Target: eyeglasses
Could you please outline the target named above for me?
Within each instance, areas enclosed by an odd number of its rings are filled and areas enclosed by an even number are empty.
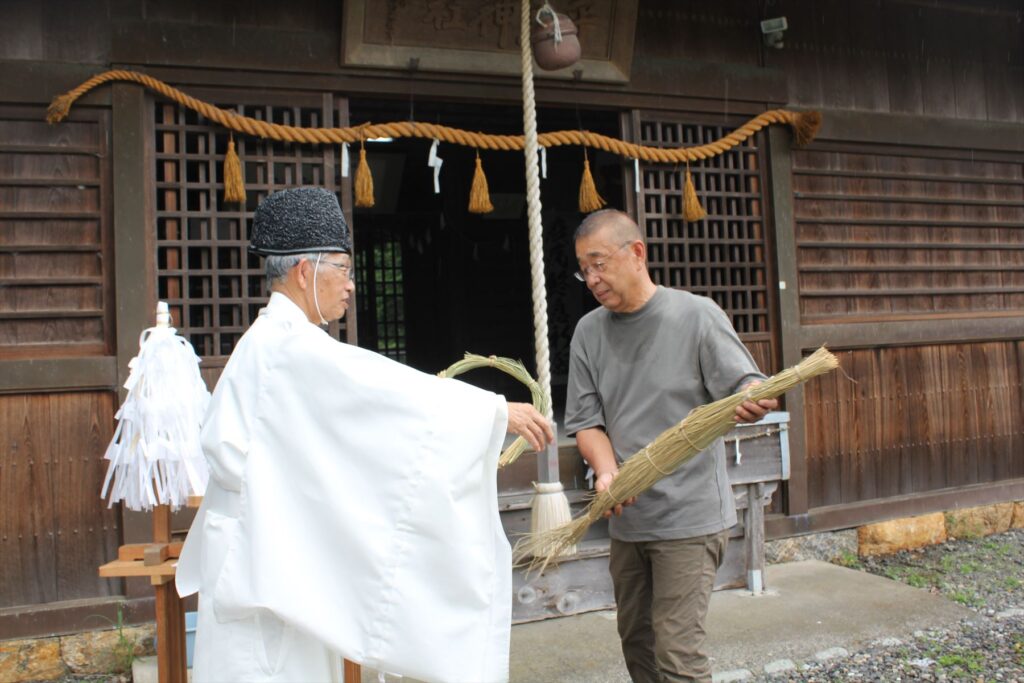
[[[576,279],[581,282],[586,282],[588,276],[592,273],[602,274],[606,268],[610,259],[624,249],[633,243],[628,241],[602,260],[596,261],[592,264],[578,271],[573,274]]]
[[[343,264],[320,260],[319,264],[330,266],[340,271],[342,275],[348,279],[354,279],[355,273],[353,264]]]

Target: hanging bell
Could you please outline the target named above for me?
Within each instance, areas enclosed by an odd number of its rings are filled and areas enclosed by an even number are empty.
[[[549,12],[544,12],[533,26],[531,37],[531,43],[535,60],[540,68],[546,70],[558,70],[575,64],[581,58],[581,47],[577,35],[578,31],[572,20],[566,14],[557,13],[557,31],[556,22]],[[560,36],[560,40],[556,40],[556,35]]]

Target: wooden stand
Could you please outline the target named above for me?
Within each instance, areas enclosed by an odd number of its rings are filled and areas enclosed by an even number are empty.
[[[187,663],[185,637],[184,607],[174,584],[177,559],[180,555],[182,543],[172,543],[170,509],[165,504],[153,509],[153,544],[123,544],[118,551],[118,559],[99,566],[100,577],[148,577],[155,590],[156,602],[157,653],[159,683],[187,683]]]
[[[174,581],[177,563],[183,544],[172,542],[170,509],[167,505],[154,507],[153,518],[153,544],[127,544],[119,547],[118,559],[99,566],[99,576],[107,578],[148,577],[154,587],[156,600],[157,658],[159,683],[187,683],[187,667],[184,604],[178,594]],[[359,683],[361,679],[361,666],[345,659],[343,677],[344,683]],[[202,498],[194,497],[189,500],[189,507],[198,507]]]

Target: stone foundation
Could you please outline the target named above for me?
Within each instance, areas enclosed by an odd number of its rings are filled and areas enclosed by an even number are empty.
[[[952,538],[971,538],[1004,532],[1010,529],[1014,516],[1015,502],[988,506],[983,506],[951,511],[946,513],[946,527],[948,536]]]
[[[1024,501],[1018,501],[1014,503],[1014,508],[1013,517],[1011,521],[1011,528],[1024,528]]]
[[[856,556],[858,549],[857,531],[853,529],[838,531],[812,534],[769,541],[765,543],[765,561],[770,564],[806,560],[818,560],[831,562],[842,561],[844,557]]]
[[[946,519],[942,512],[926,515],[892,520],[863,526],[858,529],[858,555],[865,556],[890,554],[903,550],[917,548],[944,542],[947,538]]]
[[[155,625],[144,625],[50,637],[37,639],[0,641],[0,680],[9,683],[26,683],[30,681],[53,681],[68,675],[111,675],[130,671],[132,658],[154,654]]]

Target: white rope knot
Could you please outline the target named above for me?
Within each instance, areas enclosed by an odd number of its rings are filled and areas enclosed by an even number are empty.
[[[541,20],[542,15],[546,14],[550,16],[552,20],[551,24],[554,31],[554,42],[556,46],[561,43],[563,39],[560,23],[557,13],[547,1],[538,11],[535,18],[538,24],[546,27],[550,25]]]

